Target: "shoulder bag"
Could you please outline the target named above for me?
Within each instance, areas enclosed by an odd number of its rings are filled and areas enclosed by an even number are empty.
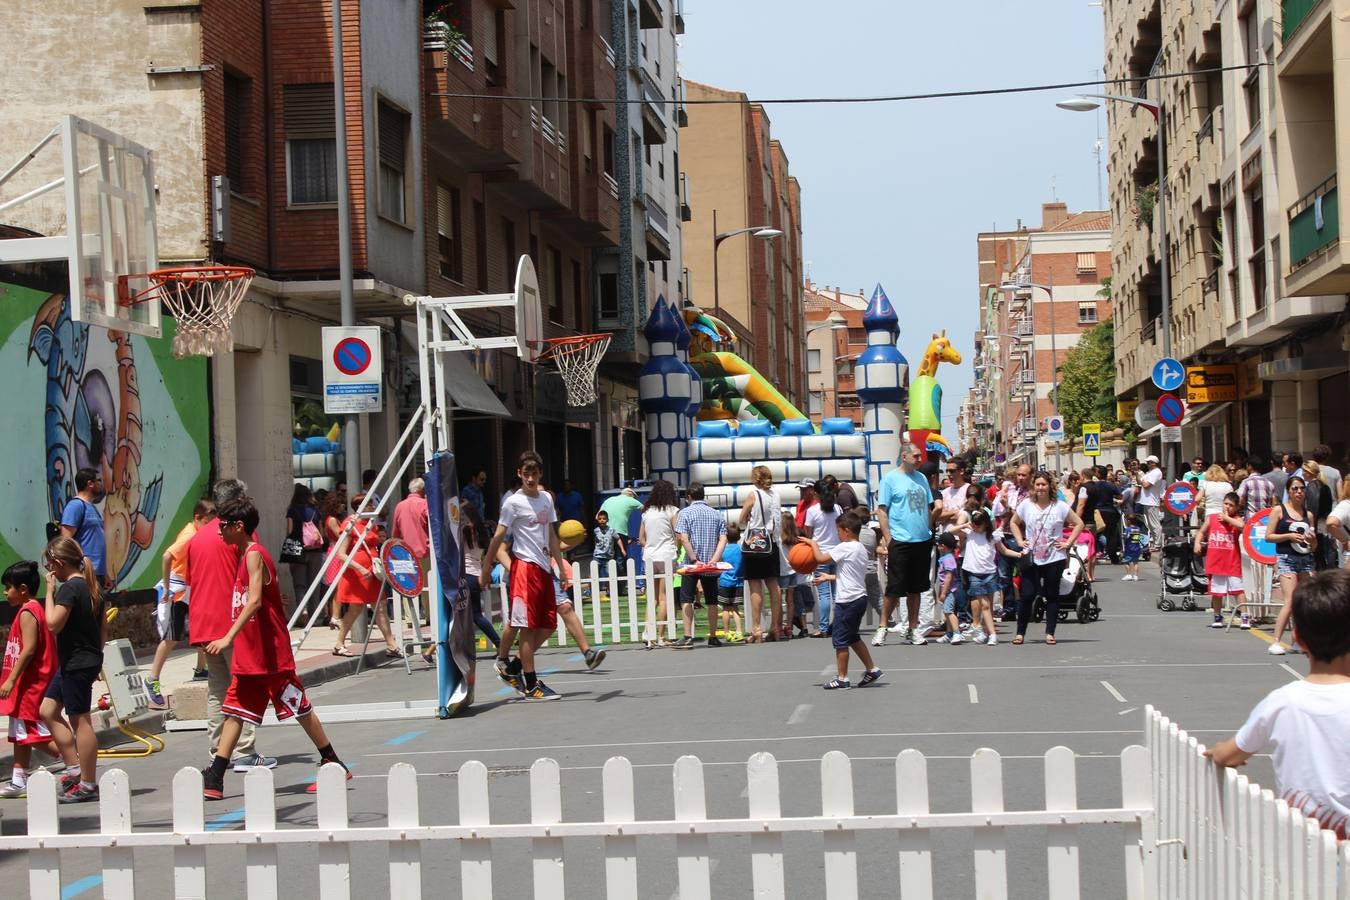
[[[756,493],[758,500],[763,526],[748,527],[742,538],[742,556],[765,557],[771,555],[774,550],[774,543],[771,532],[767,525],[767,514],[764,508],[764,504],[761,490],[756,487]]]

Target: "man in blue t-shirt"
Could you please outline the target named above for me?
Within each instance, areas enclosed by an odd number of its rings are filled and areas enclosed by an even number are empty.
[[[886,563],[885,596],[881,621],[872,642],[874,646],[884,645],[887,625],[902,593],[906,597],[909,626],[903,639],[914,645],[923,645],[927,641],[913,630],[919,614],[920,595],[931,588],[930,574],[933,545],[933,525],[942,508],[940,499],[936,501],[929,481],[917,468],[920,456],[914,445],[906,444],[902,449],[899,467],[883,477],[879,487],[876,513],[881,532],[878,554]]]
[[[104,499],[105,492],[101,475],[93,468],[81,468],[76,472],[75,483],[77,494],[65,505],[60,523],[62,536],[73,538],[80,546],[84,556],[89,559],[105,590],[114,588],[113,579],[109,577],[106,564],[106,544],[102,517],[96,505]]]

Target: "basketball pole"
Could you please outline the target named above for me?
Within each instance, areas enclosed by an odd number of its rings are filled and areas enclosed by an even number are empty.
[[[340,286],[340,306],[341,324],[349,328],[357,323],[354,300],[349,172],[347,146],[341,0],[332,0],[332,23],[334,54],[335,145],[339,239]],[[358,418],[356,414],[348,413],[344,418],[342,442],[345,460],[345,474],[349,497],[361,489],[360,472]]]

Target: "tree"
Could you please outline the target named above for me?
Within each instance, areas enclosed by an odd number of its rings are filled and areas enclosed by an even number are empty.
[[[1066,432],[1072,435],[1080,434],[1083,423],[1100,423],[1104,432],[1120,426],[1116,418],[1116,402],[1114,390],[1114,362],[1113,323],[1108,319],[1082,334],[1076,346],[1068,351],[1059,370],[1059,392],[1058,413],[1064,420]]]

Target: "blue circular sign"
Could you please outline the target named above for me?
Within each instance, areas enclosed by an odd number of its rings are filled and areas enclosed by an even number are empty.
[[[1198,491],[1194,485],[1186,481],[1180,481],[1168,486],[1163,498],[1163,505],[1170,512],[1180,517],[1189,514],[1198,503]]]
[[[1178,396],[1166,392],[1156,402],[1156,410],[1159,421],[1162,425],[1171,427],[1180,425],[1185,415],[1185,405]]]
[[[416,597],[424,588],[424,577],[419,563],[408,546],[399,539],[392,538],[385,541],[381,547],[380,556],[384,569],[386,579],[394,591],[405,597]]]
[[[1170,392],[1176,390],[1181,387],[1185,379],[1185,368],[1176,358],[1164,357],[1155,364],[1151,372],[1153,384],[1160,390]]]
[[[334,364],[343,375],[353,376],[361,374],[369,367],[372,357],[370,348],[365,341],[355,337],[349,337],[340,341],[334,349],[333,356]]]
[[[1273,511],[1273,507],[1262,510],[1247,520],[1242,533],[1242,547],[1255,562],[1266,565],[1275,565],[1277,561],[1277,546],[1266,538],[1270,515]]]

